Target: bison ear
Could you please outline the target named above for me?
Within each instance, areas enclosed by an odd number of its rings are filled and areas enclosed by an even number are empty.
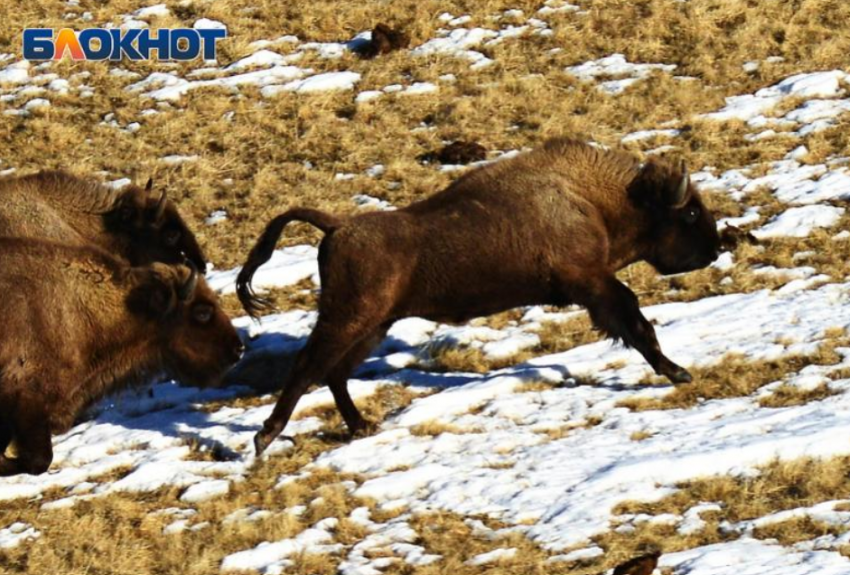
[[[679,170],[673,168],[665,162],[650,158],[640,170],[628,187],[629,197],[635,202],[643,207],[656,209],[669,208],[677,209],[685,205],[690,198],[689,174],[683,160]]]
[[[160,319],[170,315],[177,306],[177,294],[173,279],[170,275],[166,278],[157,270],[146,267],[132,270],[131,275],[137,285],[130,292],[128,299],[128,307],[134,312],[149,317]]]

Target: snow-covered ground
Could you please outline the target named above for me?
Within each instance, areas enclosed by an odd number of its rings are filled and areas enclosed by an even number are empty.
[[[704,401],[689,409],[637,412],[619,406],[624,400],[667,395],[672,386],[639,384],[650,371],[638,353],[602,342],[532,359],[520,365],[484,374],[426,372],[418,368],[427,348],[460,345],[476,348],[494,360],[538,345],[541,323],[570,317],[535,307],[501,330],[478,325],[448,326],[413,318],[399,322],[348,385],[355,399],[370,396],[383,386],[405,385],[420,395],[406,409],[387,418],[373,435],[321,454],[297,478],[326,468],[363,478],[344,485],[354,496],[373,499],[381,510],[401,510],[393,520],[376,522],[367,507],[356,508],[349,518],[368,534],[353,546],[335,540],[336,519],[321,520],[290,539],[269,542],[227,556],[220,568],[278,573],[303,551],[338,555],[345,575],[378,574],[395,560],[421,566],[443,559],[421,545],[410,518],[442,509],[465,517],[489,515],[526,535],[561,561],[599,556],[591,537],[646,519],[614,515],[614,507],[627,500],[653,501],[673,492],[677,483],[706,475],[752,474],[755,467],[775,459],[850,454],[850,380],[830,378],[830,372],[850,366],[850,348],[837,349],[844,361],[837,366],[810,366],[783,379],[784,384],[807,389],[826,383],[836,394],[794,407],[764,408],[758,402],[782,382],[771,383],[749,397]],[[30,498],[46,512],[107,494],[149,492],[168,486],[180,487],[179,508],[160,511],[174,518],[167,533],[195,528],[193,504],[225,496],[250,473],[255,462],[250,442],[271,410],[273,398],[256,407],[233,407],[226,404],[248,390],[240,386],[204,391],[165,382],[143,391],[122,393],[99,404],[89,420],[54,440],[55,458],[49,474],[0,479],[0,501]],[[847,72],[836,70],[796,75],[755,92],[729,98],[724,107],[703,117],[711,121],[744,120],[754,139],[787,137],[800,144],[787,157],[766,166],[744,166],[721,173],[706,167],[693,177],[704,190],[742,200],[760,188],[769,190],[785,209],[768,218],[755,209],[720,225],[753,225],[756,238],[804,238],[820,227],[834,232],[834,242],[850,242],[850,234],[834,228],[844,215],[850,189],[846,157],[807,164],[806,140],[850,110]],[[758,270],[786,278],[779,288],[645,307],[667,355],[684,366],[710,366],[731,352],[756,360],[813,352],[830,329],[850,329],[850,277],[827,277],[808,267]],[[151,101],[177,103],[190,90],[212,86],[237,91],[244,86],[259,86],[263,97],[283,97],[289,92],[357,90],[361,75],[347,70],[319,73],[297,65],[308,53],[333,61],[370,35],[367,31],[340,43],[305,42],[290,35],[252,44],[253,53],[225,67],[210,63],[183,76],[175,72],[154,72],[145,77],[116,67],[113,72],[131,92]],[[761,574],[793,575],[849,573],[850,563],[836,552],[850,537],[826,537],[788,547],[751,538],[755,526],[806,515],[831,524],[848,526],[850,515],[825,502],[811,508],[792,510],[729,527],[741,536],[733,541],[662,556],[661,564],[678,575]],[[477,49],[528,35],[552,33],[545,19],[556,12],[583,17],[577,6],[550,0],[532,15],[504,14],[477,25],[464,15],[442,14],[439,36],[409,49],[412,57],[448,55],[468,60],[473,70],[494,62]],[[36,65],[0,56],[0,99],[16,106],[3,113],[27,116],[49,106],[53,93],[92,94],[85,72],[60,79],[48,63]],[[287,311],[265,317],[260,325],[240,317],[233,322],[252,340],[247,359],[298,350],[315,322],[315,312]],[[566,72],[615,96],[634,83],[675,71],[673,64],[628,62],[621,54],[569,67]],[[311,277],[318,284],[315,246],[283,248],[254,276],[257,288],[285,287]],[[328,389],[305,395],[286,434],[314,434],[322,425],[317,416],[297,417],[314,407],[333,403]],[[439,90],[438,84],[410,82],[352,94],[357,103],[396,94],[425,95]],[[0,549],[24,545],[40,536],[39,524],[0,525]],[[685,533],[701,529],[700,514],[717,503],[707,501],[682,514],[661,518]],[[662,137],[674,148],[681,131],[667,125],[623,136],[624,143]],[[125,15],[117,26],[144,26],[169,10],[162,4]],[[237,270],[211,271],[208,283],[221,294],[232,293]],[[471,558],[469,564],[483,566],[510,558],[516,550],[505,547]],[[254,521],[267,514],[304,510],[245,509],[224,521]],[[286,457],[292,445],[279,440],[264,457]],[[435,423],[449,430],[434,436],[415,432],[418,426]],[[158,110],[151,108],[133,125],[115,126],[133,132]],[[192,156],[163,156],[165,166],[194,161]],[[372,197],[357,196],[357,204],[391,209]],[[737,262],[726,252],[715,267],[727,271]],[[196,450],[220,454],[215,462],[191,457]],[[790,100],[798,106],[776,115],[776,107]],[[228,216],[222,211],[210,215],[209,225]],[[553,386],[543,390],[526,384],[543,381]],[[64,490],[60,499],[44,495],[57,488]],[[205,408],[213,400],[226,406],[212,411]],[[197,26],[218,26],[222,23],[198,20]],[[522,17],[526,24],[501,24]],[[103,479],[120,469],[120,479]]]

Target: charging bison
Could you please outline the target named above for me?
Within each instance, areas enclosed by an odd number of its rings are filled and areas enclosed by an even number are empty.
[[[54,240],[79,246],[93,244],[136,265],[141,265],[153,262],[178,263],[188,259],[203,271],[206,266],[206,260],[195,238],[164,191],[160,193],[153,192],[150,179],[145,189],[132,185],[117,191],[107,186],[60,171],[43,171],[36,174],[0,180],[0,236]]]
[[[215,296],[193,266],[156,263],[135,268],[96,247],[74,247],[42,240],[1,238],[0,243],[0,291],[5,295],[0,302],[0,419],[0,477],[22,473],[38,474],[47,470],[52,460],[51,435],[68,430],[82,410],[114,389],[164,373],[198,386],[213,385],[243,355],[243,345],[228,317],[221,310]],[[18,458],[3,455],[10,441],[17,442]]]
[[[270,257],[285,226],[292,221],[305,221],[326,233],[318,251],[322,287],[317,324],[282,385],[283,391],[274,411],[254,440],[259,454],[283,431],[299,398],[311,383],[326,382],[351,433],[361,430],[365,423],[346,390],[346,380],[395,321],[412,315],[443,322],[459,322],[519,306],[537,304],[586,306],[596,327],[639,351],[656,371],[676,383],[691,381],[690,373],[663,355],[651,324],[641,314],[635,293],[615,278],[615,271],[643,259],[664,275],[702,268],[718,257],[719,240],[715,221],[691,183],[684,162],[679,167],[653,157],[642,166],[634,157],[567,139],[556,139],[534,151],[471,171],[440,193],[399,210],[337,217],[312,209],[293,209],[273,219],[254,246],[237,281],[238,298],[253,317],[269,306],[251,288],[252,275]]]

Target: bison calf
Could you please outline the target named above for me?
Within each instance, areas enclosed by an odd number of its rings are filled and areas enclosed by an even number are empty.
[[[36,174],[0,180],[0,236],[53,240],[71,245],[83,246],[91,243],[125,259],[133,265],[141,265],[157,261],[168,263],[180,263],[187,258],[202,270],[206,268],[206,260],[193,234],[186,225],[172,202],[168,200],[164,191],[157,193],[152,190],[152,181],[148,181],[146,188],[130,185],[117,191],[107,186],[60,171],[43,171]]]
[[[273,219],[254,246],[237,280],[238,295],[245,309],[254,317],[268,305],[251,290],[251,276],[270,257],[285,225],[294,220],[310,223],[325,232],[318,256],[322,287],[317,324],[282,385],[283,391],[274,411],[254,440],[258,454],[284,429],[299,398],[311,383],[327,382],[350,432],[357,432],[366,424],[347,393],[346,379],[397,319],[414,316],[445,322],[459,322],[526,304],[585,305],[596,327],[639,351],[657,372],[678,383],[692,380],[688,372],[663,355],[651,324],[641,314],[635,293],[615,278],[615,271],[643,259],[665,275],[703,268],[718,256],[719,239],[714,219],[691,184],[684,164],[678,167],[653,157],[644,166],[627,154],[599,149],[574,140],[550,140],[541,149],[470,171],[440,193],[396,211],[367,213],[340,218],[312,209],[293,209]]]
[[[0,302],[0,339],[3,343],[0,353],[0,476],[22,473],[38,474],[47,470],[52,460],[51,434],[66,432],[82,410],[114,389],[164,373],[198,386],[214,385],[241,356],[244,348],[231,322],[219,307],[214,294],[192,266],[156,264],[134,268],[96,248],[79,248],[37,240],[0,238],[0,291],[5,295]],[[16,441],[19,455],[15,460],[3,455],[10,441]]]

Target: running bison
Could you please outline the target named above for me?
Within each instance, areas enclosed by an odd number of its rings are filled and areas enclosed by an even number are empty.
[[[292,221],[305,221],[326,233],[318,251],[322,287],[317,324],[282,385],[283,391],[274,411],[254,440],[258,454],[284,429],[299,398],[311,383],[327,382],[349,430],[355,434],[366,425],[346,390],[347,379],[395,321],[412,315],[443,322],[460,322],[522,305],[541,304],[586,306],[596,327],[639,351],[656,371],[676,383],[692,381],[689,373],[662,354],[651,324],[642,316],[635,293],[615,278],[616,271],[637,261],[646,260],[664,275],[702,268],[717,258],[719,243],[715,220],[690,182],[686,167],[651,157],[645,164],[624,153],[604,150],[570,139],[556,139],[533,151],[471,171],[440,193],[399,210],[340,217],[305,208],[290,210],[272,220],[253,248],[237,281],[239,299],[254,318],[269,305],[250,288],[253,274],[270,257],[285,226]]]
[[[81,411],[111,391],[136,382],[142,383],[159,374],[166,374],[198,386],[214,385],[243,354],[243,344],[208,286],[193,266],[157,264],[133,268],[95,247],[71,247],[41,240],[4,238],[0,240],[0,315],[0,464],[0,477],[22,473],[38,474],[47,470],[52,460],[51,435],[68,431]],[[11,440],[17,443],[17,459],[3,455]]]
[[[164,191],[157,193],[152,190],[152,181],[143,189],[133,184],[119,190],[60,171],[43,171],[36,174],[0,180],[0,236],[55,240],[65,244],[82,245],[93,244],[136,265],[142,265],[158,261],[166,263],[179,263],[188,258],[202,271],[206,268],[206,260],[195,238]]]

